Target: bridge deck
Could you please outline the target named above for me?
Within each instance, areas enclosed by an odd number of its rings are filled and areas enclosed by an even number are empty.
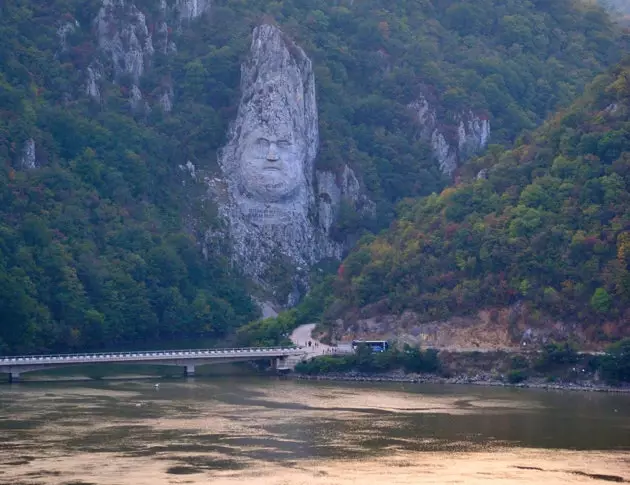
[[[48,366],[52,364],[136,362],[159,361],[182,361],[243,358],[248,359],[282,357],[293,355],[302,355],[304,350],[297,347],[275,347],[271,348],[248,348],[214,349],[174,350],[124,352],[85,353],[75,354],[39,355],[11,356],[0,357],[0,367],[11,367],[32,366],[36,365]]]

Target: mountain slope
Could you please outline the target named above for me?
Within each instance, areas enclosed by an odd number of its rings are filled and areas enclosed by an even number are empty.
[[[497,151],[473,162],[468,168],[471,174],[481,171],[479,176],[436,195],[402,205],[399,219],[379,237],[366,237],[343,263],[339,271],[338,290],[344,307],[361,307],[381,301],[381,308],[415,310],[424,321],[474,312],[483,308],[508,305],[520,301],[556,318],[597,326],[605,333],[605,322],[626,326],[630,319],[630,139],[630,59],[626,59],[610,72],[597,78],[581,98],[511,150],[505,152]]]
[[[204,187],[183,186],[177,144],[154,128],[134,118],[125,99],[110,96],[107,107],[98,106],[83,97],[74,98],[73,82],[78,84],[81,73],[60,59],[56,26],[67,4],[56,2],[4,2],[0,19],[0,246],[0,353],[109,348],[175,338],[219,338],[258,315],[242,283],[221,258],[203,259],[194,236],[186,229],[182,215],[209,218],[189,203],[195,195],[201,200]],[[81,22],[89,23],[88,16],[80,16]]]
[[[216,169],[216,157],[239,100],[240,63],[248,48],[252,27],[270,16],[312,56],[316,69],[321,131],[319,166],[334,170],[349,162],[361,177],[364,189],[378,205],[376,227],[390,222],[392,204],[403,197],[429,194],[447,183],[409,106],[422,95],[432,103],[444,133],[456,132],[458,116],[471,110],[493,123],[492,141],[506,143],[544,118],[550,110],[569,101],[587,80],[619,56],[620,35],[601,11],[570,0],[528,2],[485,0],[472,4],[450,1],[359,2],[216,0],[206,16],[165,30],[177,48],[156,50],[138,82],[148,109],[134,109],[134,81],[129,75],[109,76],[119,68],[97,37],[95,21],[103,4],[100,0],[8,0],[0,8],[0,352],[64,350],[110,346],[176,338],[222,337],[257,315],[243,279],[226,262],[220,246],[201,255],[200,244],[207,229],[219,224],[215,209],[205,198],[204,176]],[[117,1],[122,29],[141,19],[146,33],[157,36],[161,13],[159,0]],[[363,223],[350,206],[337,221],[340,237],[357,232]],[[99,98],[88,95],[90,67],[97,61],[107,66],[98,84]],[[169,111],[161,103],[159,93],[173,89],[173,105]],[[190,176],[195,167],[203,173],[196,179]],[[127,16],[132,6],[136,17]]]

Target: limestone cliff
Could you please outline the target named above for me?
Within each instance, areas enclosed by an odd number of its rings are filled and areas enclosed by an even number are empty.
[[[365,194],[353,170],[345,164],[339,173],[335,173],[328,171],[316,171],[316,184],[319,222],[321,230],[329,237],[333,237],[332,233],[332,229],[339,216],[339,211],[343,202],[348,203],[357,213],[368,216],[373,216],[375,212],[375,204]]]
[[[36,148],[35,141],[31,138],[25,142],[19,162],[20,168],[28,170],[37,168],[38,166],[36,154]]]
[[[180,21],[190,21],[198,17],[208,10],[211,4],[210,0],[176,0],[176,13]]]
[[[425,97],[421,96],[408,107],[414,112],[416,120],[420,128],[420,135],[431,147],[432,151],[438,162],[443,173],[452,175],[461,162],[480,152],[487,146],[490,135],[490,123],[488,119],[469,110],[458,113],[448,123],[439,119],[436,110]]]
[[[225,231],[234,262],[261,287],[270,291],[278,304],[295,305],[307,285],[306,276],[309,267],[325,258],[340,259],[344,246],[330,237],[330,230],[342,198],[360,200],[360,184],[349,167],[344,167],[340,176],[326,172],[315,173],[314,165],[319,143],[318,118],[312,63],[301,48],[295,45],[274,25],[262,25],[254,29],[249,57],[241,69],[241,98],[236,117],[228,134],[228,141],[218,157],[223,176],[208,178],[211,197],[218,202],[226,227]],[[216,233],[210,230],[206,239],[207,247],[217,243]]]
[[[104,0],[94,21],[94,27],[99,55],[87,68],[85,89],[88,95],[96,99],[100,99],[100,83],[104,80],[120,83],[122,78],[127,77],[126,82],[130,83],[129,94],[130,102],[134,108],[147,106],[139,86],[141,77],[151,65],[152,58],[156,50],[165,53],[175,51],[176,47],[171,38],[172,25],[179,29],[182,24],[198,17],[210,8],[210,0],[178,0],[170,7],[165,0],[155,0],[158,8],[152,23],[156,26],[150,29],[146,14],[138,8],[132,0]],[[173,87],[165,86],[164,91],[159,97],[159,103],[164,111],[170,111],[173,103]],[[63,48],[66,36],[73,26],[65,26],[58,32]]]

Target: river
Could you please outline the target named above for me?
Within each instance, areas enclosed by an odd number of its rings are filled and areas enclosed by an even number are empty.
[[[152,380],[117,380],[93,382],[39,382],[0,386],[0,483],[10,485],[229,485],[295,485],[495,483],[508,484],[596,483],[630,481],[630,395],[623,395],[446,385],[334,383],[248,377],[162,380],[156,389]]]

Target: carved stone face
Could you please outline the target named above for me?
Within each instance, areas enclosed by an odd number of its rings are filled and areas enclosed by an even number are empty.
[[[245,192],[250,198],[267,202],[276,202],[291,199],[305,182],[304,168],[306,155],[305,142],[293,129],[290,123],[269,123],[258,127],[242,135],[237,153],[241,185]]]
[[[290,50],[283,35],[276,27],[264,25],[254,30],[250,58],[242,67],[242,94],[236,119],[231,129],[229,142],[220,155],[219,162],[229,183],[231,193],[236,203],[244,213],[268,213],[270,203],[277,206],[274,210],[278,211],[306,213],[313,200],[312,188],[313,168],[318,142],[317,111],[313,76],[310,61],[303,52],[294,45]]]

